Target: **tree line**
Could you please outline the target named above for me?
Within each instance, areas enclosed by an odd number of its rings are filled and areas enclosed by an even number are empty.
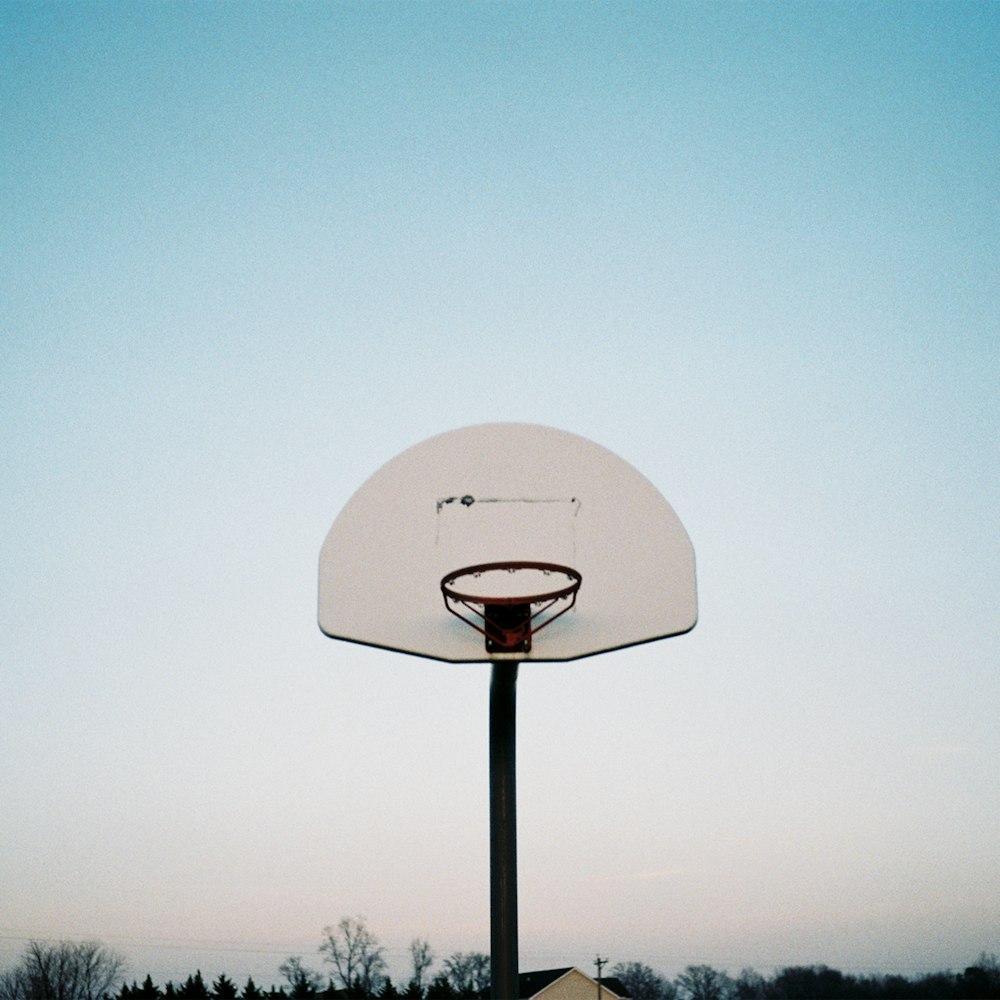
[[[242,988],[223,973],[208,985],[199,970],[178,984],[168,981],[161,988],[148,974],[142,983],[124,981],[125,958],[96,942],[30,942],[16,966],[0,973],[0,1000],[354,1000],[397,1000],[480,1000],[490,994],[490,957],[480,952],[456,952],[443,959],[436,973],[430,974],[437,959],[426,940],[414,939],[410,945],[411,974],[405,986],[397,987],[388,975],[384,949],[361,918],[344,918],[337,925],[325,928],[319,952],[330,968],[326,975],[308,967],[299,956],[291,956],[278,968],[284,983],[261,990],[250,977]],[[734,977],[709,965],[691,965],[671,980],[640,961],[619,963],[611,969],[615,990],[622,989],[630,1000],[1000,1000],[1000,960],[985,953],[961,972],[942,971],[909,979],[900,975],[853,976],[825,966],[789,966],[768,977],[747,967]]]
[[[629,1000],[1000,1000],[1000,963],[995,955],[982,954],[976,963],[957,973],[945,971],[924,975],[911,979],[898,975],[853,976],[822,965],[786,967],[768,977],[751,968],[745,968],[735,977],[708,965],[690,965],[671,981],[642,963],[633,962],[616,965],[612,971],[625,987]]]

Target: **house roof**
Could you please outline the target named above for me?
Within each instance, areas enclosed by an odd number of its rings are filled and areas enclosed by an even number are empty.
[[[529,1000],[554,982],[573,971],[575,967],[564,967],[556,969],[542,970],[519,974],[518,981],[519,1000]],[[627,993],[623,984],[616,977],[602,977],[601,982],[603,989],[610,995],[616,995],[620,998],[627,998]]]
[[[572,967],[565,967],[556,969],[537,971],[519,974],[518,980],[519,996],[523,1000],[528,1000],[556,980],[571,971]]]

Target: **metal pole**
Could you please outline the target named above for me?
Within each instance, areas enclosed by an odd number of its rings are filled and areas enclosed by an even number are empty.
[[[518,952],[515,755],[517,662],[499,661],[493,663],[490,693],[490,758],[491,932],[491,995],[494,1000],[518,1000]]]

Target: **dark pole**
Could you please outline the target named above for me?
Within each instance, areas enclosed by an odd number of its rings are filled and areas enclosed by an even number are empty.
[[[497,661],[493,663],[490,693],[490,797],[491,891],[491,995],[494,1000],[518,1000],[518,955],[515,751],[517,662]]]
[[[602,991],[601,972],[603,965],[607,964],[608,959],[603,959],[598,955],[595,959],[595,963],[597,970],[597,1000],[602,1000]]]

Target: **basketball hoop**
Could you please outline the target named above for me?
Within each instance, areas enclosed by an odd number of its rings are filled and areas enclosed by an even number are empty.
[[[582,575],[572,568],[552,563],[529,561],[506,561],[467,566],[447,575],[440,581],[446,609],[485,637],[487,652],[530,652],[533,635],[572,608],[582,581]]]
[[[332,638],[449,663],[491,663],[489,734],[491,997],[502,1000],[518,996],[518,958],[515,729],[516,678],[523,663],[570,661],[686,633],[697,624],[695,559],[691,541],[673,509],[645,475],[599,444],[565,431],[524,423],[494,423],[449,430],[404,450],[372,474],[351,497],[330,528],[320,554],[318,620],[321,631]],[[547,631],[534,651],[531,637],[574,607],[583,576],[588,580],[583,612]],[[438,580],[447,610],[469,627],[460,627],[441,615],[433,581]]]

